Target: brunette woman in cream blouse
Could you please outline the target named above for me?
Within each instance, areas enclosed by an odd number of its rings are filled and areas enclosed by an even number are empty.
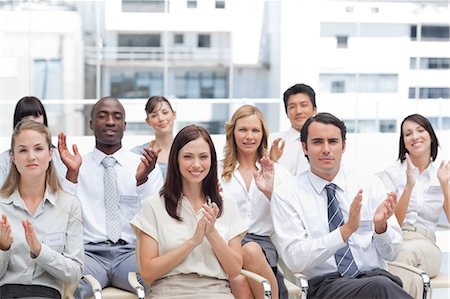
[[[398,163],[384,171],[382,178],[388,191],[395,191],[399,200],[394,212],[403,231],[403,248],[396,260],[423,269],[432,277],[436,276],[439,272],[442,256],[440,249],[436,246],[435,229],[443,207],[448,220],[450,221],[450,189],[449,185],[450,175],[450,161],[441,161],[437,166],[433,163],[437,157],[439,144],[438,139],[428,119],[418,114],[412,114],[403,120],[400,133]]]
[[[31,120],[20,121],[16,126],[12,136],[11,149],[11,166],[5,182],[0,190],[0,212],[2,216],[0,235],[0,299],[29,297],[40,298],[62,298],[64,282],[70,284],[78,281],[81,276],[84,258],[83,235],[83,228],[81,220],[81,211],[78,199],[62,190],[59,184],[52,158],[53,151],[49,129],[45,125]]]
[[[159,195],[144,201],[141,211],[132,219],[131,224],[139,240],[139,251],[138,264],[141,275],[147,284],[150,284],[148,298],[234,298],[228,284],[228,278],[238,276],[242,267],[242,258],[240,254],[240,242],[245,229],[235,202],[228,198],[222,198],[218,190],[217,167],[217,158],[213,143],[207,131],[200,126],[190,125],[181,130],[175,137],[170,151],[166,181]]]

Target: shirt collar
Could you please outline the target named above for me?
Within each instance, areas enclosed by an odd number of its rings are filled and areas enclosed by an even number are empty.
[[[122,166],[125,165],[126,153],[126,151],[122,148],[121,148],[111,155],[108,155],[96,148],[94,148],[93,153],[93,158],[96,164],[96,165],[100,166],[103,159],[107,156],[111,156],[115,158],[118,163]]]
[[[255,164],[256,168],[259,170],[261,169],[261,165],[260,161],[257,161]],[[236,171],[240,165],[239,161],[237,160],[235,164],[234,170]]]
[[[25,209],[26,208],[18,190],[17,188],[12,195],[8,198],[3,201],[8,204],[13,204],[18,207]],[[50,204],[55,205],[56,203],[56,199],[57,195],[51,191],[51,189],[47,184],[46,189],[44,195],[44,200],[49,202]]]
[[[332,181],[331,182],[324,179],[316,175],[309,170],[308,175],[309,180],[316,192],[319,194],[324,190],[325,186],[331,183],[335,184],[339,189],[344,190],[345,182],[345,176],[341,166],[339,171]]]
[[[293,127],[291,126],[287,133],[286,138],[287,140],[292,141],[299,141],[300,139],[300,132]]]

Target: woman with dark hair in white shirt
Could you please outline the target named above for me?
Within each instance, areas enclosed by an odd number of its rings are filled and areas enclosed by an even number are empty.
[[[438,139],[429,120],[418,114],[413,114],[408,116],[402,121],[399,142],[399,148],[398,163],[384,171],[382,179],[387,189],[395,191],[399,200],[395,210],[395,214],[403,232],[403,247],[396,260],[423,269],[432,277],[437,275],[441,266],[442,254],[436,244],[435,229],[443,207],[448,220],[450,221],[450,189],[449,185],[450,175],[450,162],[443,161],[437,166],[433,163],[437,158],[439,143]]]
[[[18,123],[12,136],[11,149],[11,166],[5,182],[0,191],[0,212],[2,216],[0,235],[0,298],[62,298],[64,283],[75,283],[81,276],[84,255],[83,238],[83,231],[80,206],[78,200],[61,189],[56,174],[52,159],[53,151],[49,129],[43,124],[31,120]]]
[[[131,224],[139,240],[139,248],[138,263],[141,275],[146,283],[151,284],[149,298],[180,298],[187,299],[210,298],[234,298],[229,287],[228,279],[238,275],[242,267],[242,258],[240,252],[240,242],[245,229],[235,202],[229,198],[223,197],[219,192],[217,173],[217,158],[213,143],[208,132],[200,126],[190,125],[181,130],[175,138],[170,151],[166,181],[158,196],[154,196],[144,202],[140,212],[132,219]]]

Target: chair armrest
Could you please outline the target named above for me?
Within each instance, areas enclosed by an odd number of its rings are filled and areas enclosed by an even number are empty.
[[[438,228],[442,230],[450,230],[450,225],[446,224],[438,223],[437,225],[437,229]]]
[[[101,294],[102,288],[99,282],[91,275],[83,275],[81,279],[83,279],[87,281],[90,285],[94,294],[93,297],[95,299],[100,299],[102,298]]]
[[[135,272],[129,272],[128,275],[128,280],[133,289],[136,291],[138,298],[143,299],[145,298],[145,295],[144,288],[139,282],[137,278],[137,273]]]
[[[262,286],[264,290],[264,298],[270,299],[272,297],[272,293],[270,283],[267,279],[255,273],[251,272],[247,270],[241,269],[241,274],[247,277],[248,278],[260,283]]]
[[[423,270],[403,263],[392,261],[391,260],[388,264],[389,268],[398,268],[406,270],[414,273],[420,276],[421,276],[423,283],[423,299],[427,298],[428,293],[431,287],[429,275]]]
[[[309,287],[308,280],[305,275],[304,275],[300,273],[294,273],[297,283],[297,286],[301,289],[302,297],[307,298],[307,295]]]

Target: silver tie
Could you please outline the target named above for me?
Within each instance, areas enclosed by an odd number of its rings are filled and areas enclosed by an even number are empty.
[[[104,195],[105,199],[106,219],[106,227],[107,235],[108,239],[115,243],[120,239],[121,233],[121,225],[119,208],[116,175],[114,168],[116,161],[115,157],[107,156],[102,160],[102,164],[105,168],[104,179]]]

